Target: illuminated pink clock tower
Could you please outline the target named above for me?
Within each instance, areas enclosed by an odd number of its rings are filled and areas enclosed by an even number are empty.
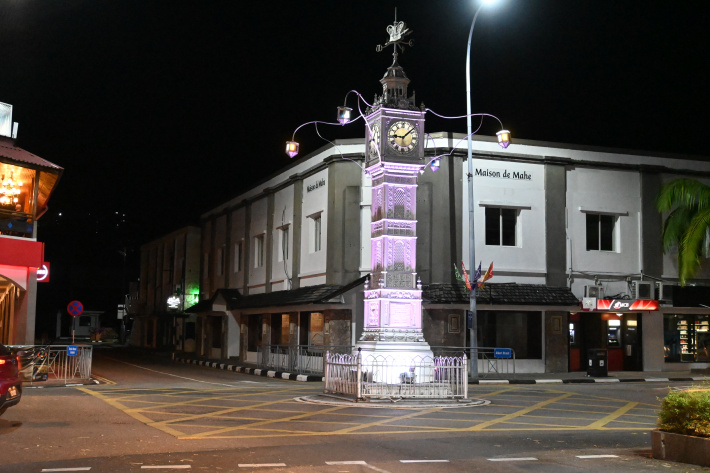
[[[416,224],[417,180],[420,172],[426,165],[424,154],[424,106],[416,107],[414,95],[408,96],[407,88],[410,81],[398,61],[398,51],[411,44],[403,39],[411,33],[404,23],[396,22],[387,28],[390,39],[383,47],[394,46],[393,62],[382,79],[383,93],[376,98],[366,117],[367,131],[366,171],[372,178],[371,260],[372,274],[364,293],[364,331],[357,346],[365,354],[382,355],[403,363],[417,357],[432,357],[432,352],[424,339],[422,330],[421,283],[416,272]]]

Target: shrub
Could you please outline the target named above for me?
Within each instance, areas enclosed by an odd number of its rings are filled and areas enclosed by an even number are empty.
[[[658,421],[658,426],[660,430],[668,432],[703,437],[710,437],[710,386],[692,388],[684,391],[671,391],[662,401]]]
[[[107,339],[117,339],[118,337],[118,333],[113,328],[109,327],[103,329],[103,337]]]

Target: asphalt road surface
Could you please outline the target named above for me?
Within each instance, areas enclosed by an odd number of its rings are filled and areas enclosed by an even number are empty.
[[[650,430],[654,428],[659,400],[669,390],[684,387],[678,383],[644,383],[470,386],[470,397],[491,401],[485,405],[460,407],[414,406],[403,403],[384,404],[379,408],[325,401],[318,396],[323,384],[274,379],[176,363],[165,357],[123,349],[95,349],[93,372],[102,384],[70,387],[25,387],[22,402],[0,418],[0,473],[26,473],[83,471],[120,473],[154,471],[344,473],[502,472],[637,471],[710,471],[691,465],[658,461],[650,458]]]

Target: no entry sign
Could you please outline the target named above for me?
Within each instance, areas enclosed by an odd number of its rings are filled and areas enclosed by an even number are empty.
[[[77,301],[73,301],[68,304],[67,309],[68,313],[72,316],[75,317],[80,315],[83,311],[83,306],[81,302]]]

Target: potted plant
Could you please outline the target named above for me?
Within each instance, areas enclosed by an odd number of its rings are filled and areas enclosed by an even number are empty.
[[[679,391],[671,391],[662,401],[658,421],[658,429],[651,432],[652,452],[654,458],[706,466],[710,466],[710,384]]]

